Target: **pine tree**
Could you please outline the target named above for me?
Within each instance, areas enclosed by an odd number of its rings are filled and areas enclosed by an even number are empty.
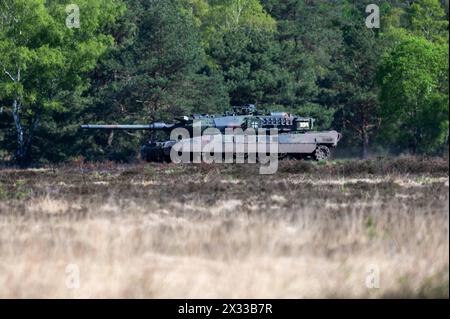
[[[114,32],[118,45],[100,64],[91,77],[94,85],[93,94],[95,100],[91,108],[85,113],[85,120],[95,122],[104,121],[126,123],[147,123],[155,120],[170,121],[177,117],[195,112],[213,113],[224,110],[229,104],[227,93],[220,73],[207,66],[205,53],[202,47],[199,32],[192,15],[187,13],[179,0],[127,0],[127,13],[115,28]],[[110,153],[110,158],[124,160],[134,157],[144,137],[138,132],[135,137],[118,133],[112,148],[108,145],[106,137],[100,133],[86,140],[85,146],[98,152],[88,152],[98,157],[103,153]]]
[[[279,106],[285,96],[288,74],[280,66],[278,62],[282,53],[274,36],[273,32],[245,27],[224,31],[216,40],[211,42],[209,53],[212,58],[219,67],[222,73],[226,83],[232,104],[237,105],[241,105],[249,103],[254,103],[258,104],[260,108],[266,108]]]
[[[265,9],[277,20],[277,39],[280,44],[282,54],[279,59],[279,64],[283,70],[287,70],[289,74],[287,88],[288,93],[282,100],[284,106],[290,111],[307,116],[314,116],[317,120],[318,128],[329,128],[332,122],[334,110],[333,91],[330,85],[330,81],[333,76],[332,72],[333,56],[341,49],[342,36],[338,27],[340,3],[326,1],[284,0],[280,1],[270,0],[263,0]]]

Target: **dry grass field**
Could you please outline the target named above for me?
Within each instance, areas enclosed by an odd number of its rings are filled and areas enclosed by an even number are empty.
[[[281,162],[278,175],[258,176],[258,166],[238,165],[204,165],[140,164],[131,166],[82,164],[55,168],[27,170],[0,169],[0,298],[62,297],[73,298],[177,298],[331,298],[387,298],[406,297],[449,298],[449,187],[448,162],[437,159],[400,158],[392,160],[347,161],[318,164],[306,162]]]

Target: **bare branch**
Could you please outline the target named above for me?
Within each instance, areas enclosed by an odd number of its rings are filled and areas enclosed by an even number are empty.
[[[0,61],[0,66],[2,67],[5,74],[8,75],[13,82],[17,82],[15,78],[7,71],[5,66]]]
[[[8,75],[13,82],[17,82],[15,78],[4,68],[3,69],[5,74]]]

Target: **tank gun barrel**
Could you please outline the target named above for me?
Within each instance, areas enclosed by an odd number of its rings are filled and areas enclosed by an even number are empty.
[[[174,124],[158,123],[151,123],[153,124],[135,125],[101,125],[95,124],[81,125],[82,130],[83,129],[89,129],[110,130],[166,130],[170,129],[174,127]]]

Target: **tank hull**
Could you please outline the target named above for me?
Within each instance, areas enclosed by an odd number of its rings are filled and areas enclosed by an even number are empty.
[[[219,154],[245,155],[265,153],[277,153],[280,159],[287,157],[301,159],[328,160],[331,155],[331,150],[336,147],[341,137],[339,133],[335,131],[329,131],[325,132],[285,133],[275,136],[245,136],[239,135],[219,137],[219,147],[209,147],[208,154]],[[179,142],[175,141],[150,142],[142,146],[141,151],[141,158],[149,162],[170,162],[172,149],[174,148],[179,152],[186,152],[191,153],[191,160],[193,154],[198,154],[205,153],[205,148],[207,148],[217,136],[207,135],[197,138],[185,139]],[[317,150],[321,150],[323,154],[316,154]]]

